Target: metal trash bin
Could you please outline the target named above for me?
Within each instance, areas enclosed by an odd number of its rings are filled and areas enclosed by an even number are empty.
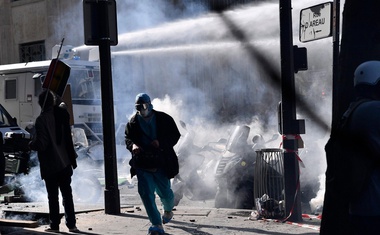
[[[267,218],[275,218],[273,219],[285,218],[285,185],[284,172],[283,149],[272,148],[270,149],[260,149],[255,151],[257,155],[254,174],[254,196],[256,209],[260,217]]]

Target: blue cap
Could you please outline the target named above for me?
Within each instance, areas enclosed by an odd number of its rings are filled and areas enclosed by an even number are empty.
[[[135,103],[136,104],[151,103],[150,97],[145,93],[140,93],[136,96]]]

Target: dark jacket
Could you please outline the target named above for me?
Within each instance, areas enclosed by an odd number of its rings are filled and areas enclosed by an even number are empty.
[[[180,137],[180,133],[177,127],[173,118],[169,115],[163,112],[152,110],[156,116],[156,122],[157,140],[159,141],[161,153],[160,155],[163,156],[160,161],[155,168],[161,168],[165,165],[165,160],[169,157],[177,158],[176,154],[173,148],[176,144]],[[143,145],[141,141],[143,132],[138,122],[137,114],[135,114],[130,120],[126,126],[125,133],[126,148],[132,153],[132,147],[134,143],[140,146]],[[148,163],[138,163],[135,161],[137,157],[132,155],[132,160],[130,161],[132,178],[135,174],[135,168],[141,168],[146,169],[151,168]]]
[[[349,108],[345,113],[338,128],[335,128],[328,142],[325,147],[327,160],[327,165],[325,191],[320,234],[327,235],[352,234],[356,234],[351,226],[349,217],[350,215],[371,216],[379,216],[380,207],[378,203],[378,198],[380,197],[379,182],[380,175],[379,164],[380,143],[379,139],[380,129],[379,121],[380,115],[380,101],[359,100],[352,103]]]
[[[69,120],[70,118],[69,114],[66,109],[58,106],[55,106],[43,111],[37,118],[35,125],[36,129],[36,133],[33,139],[29,144],[29,147],[33,150],[38,151],[38,157],[40,164],[40,171],[42,179],[45,179],[58,173],[65,168],[71,166],[75,169],[77,167],[76,158],[76,154],[72,140]]]

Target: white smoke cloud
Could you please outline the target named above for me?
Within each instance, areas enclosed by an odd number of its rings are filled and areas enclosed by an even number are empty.
[[[314,197],[316,198],[311,199],[310,202],[311,211],[319,212],[320,213],[322,212],[321,209],[323,205],[325,188],[325,175],[323,174],[321,174],[318,179],[319,179],[319,184],[320,186],[316,196]]]
[[[198,140],[216,140],[221,137],[228,138],[228,132],[236,124],[247,124],[252,127],[250,137],[256,134],[262,134],[268,139],[277,129],[277,112],[276,105],[280,98],[280,89],[271,86],[267,81],[266,75],[256,62],[252,60],[245,45],[235,39],[222,17],[227,18],[243,31],[252,46],[272,60],[276,69],[279,69],[280,58],[279,49],[279,11],[277,3],[264,3],[259,5],[253,4],[227,11],[220,15],[216,13],[206,13],[196,17],[169,22],[157,26],[123,34],[119,38],[119,46],[114,48],[114,73],[116,77],[122,77],[125,83],[117,86],[128,90],[133,96],[143,90],[152,97],[155,108],[163,110],[174,116],[175,120],[183,120],[196,130]],[[309,70],[296,73],[296,83],[302,93],[303,101],[318,114],[319,118],[329,125],[331,113],[331,77],[332,45],[331,38],[300,45],[308,48]],[[327,135],[302,110],[298,110],[298,117],[306,120],[307,130],[304,136],[305,148],[300,155],[306,167],[301,170],[301,185],[311,185],[316,194],[319,186],[316,179],[324,173],[326,167],[323,148]],[[307,2],[293,1],[293,22],[294,44],[298,45],[299,11],[304,8],[319,4],[319,1]],[[221,110],[235,110],[236,120],[226,126],[214,121],[218,118],[216,113]],[[128,107],[133,107],[132,97]],[[279,143],[273,143],[273,147],[279,147]],[[199,146],[207,142],[198,141]],[[215,134],[210,136],[210,130]],[[322,92],[328,94],[323,96]]]
[[[280,64],[279,19],[279,8],[278,1],[256,4],[249,4],[226,11],[221,14],[209,13],[201,6],[184,7],[185,11],[174,10],[170,16],[166,13],[174,6],[168,6],[162,1],[124,1],[118,5],[119,45],[112,47],[115,100],[119,111],[118,120],[127,121],[129,116],[134,112],[134,96],[141,92],[146,92],[151,96],[155,108],[167,112],[173,116],[176,121],[183,120],[196,130],[199,136],[197,144],[204,144],[211,135],[213,140],[228,136],[228,131],[236,124],[247,124],[251,126],[251,136],[255,133],[263,134],[267,137],[277,131],[277,112],[276,105],[280,98],[280,90],[267,82],[270,79],[251,56],[246,46],[254,47],[272,61],[278,73]],[[309,70],[296,73],[296,86],[302,96],[302,100],[329,126],[331,115],[332,40],[331,38],[305,43],[298,42],[299,20],[300,10],[323,2],[316,0],[308,1],[294,0],[292,4],[294,44],[307,48]],[[306,119],[306,134],[302,136],[305,143],[305,148],[300,155],[306,167],[301,170],[301,185],[313,184],[324,174],[326,166],[325,157],[323,148],[329,133],[324,132],[303,110],[298,109],[297,118]],[[237,41],[224,19],[228,19],[246,35],[247,42]],[[219,120],[225,110],[234,110],[235,117],[225,127]],[[274,147],[278,147],[279,143],[273,143]],[[317,184],[313,189],[319,190]]]

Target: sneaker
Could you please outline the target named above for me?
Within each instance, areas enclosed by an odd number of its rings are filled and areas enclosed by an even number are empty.
[[[164,211],[164,213],[162,217],[163,224],[169,223],[172,219],[173,217],[173,212],[171,211]]]
[[[46,232],[59,233],[59,229],[53,229],[49,227],[50,228],[45,229],[44,231]]]
[[[163,225],[154,225],[150,227],[148,231],[148,235],[161,235],[165,234],[164,230],[162,226]]]
[[[78,228],[76,226],[72,228],[69,228],[69,232],[71,232],[75,233],[80,232]]]

